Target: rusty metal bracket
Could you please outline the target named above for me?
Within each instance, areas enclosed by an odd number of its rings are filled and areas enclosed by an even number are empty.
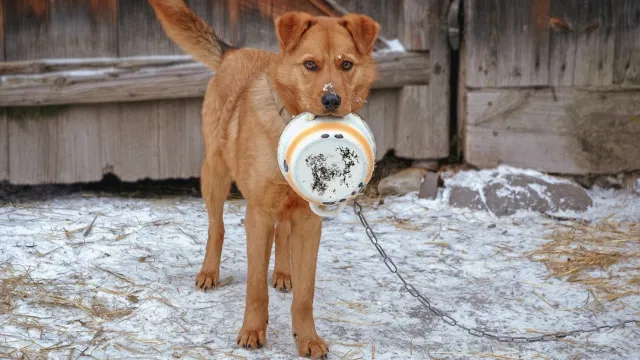
[[[460,12],[461,0],[452,0],[450,4],[447,19],[447,31],[448,39],[450,47],[454,50],[458,50],[460,47]]]

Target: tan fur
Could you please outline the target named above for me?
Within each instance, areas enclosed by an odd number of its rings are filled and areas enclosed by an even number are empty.
[[[205,157],[201,174],[202,191],[210,221],[206,253],[202,268],[196,279],[196,286],[206,290],[219,286],[219,269],[224,233],[222,209],[233,179],[247,201],[246,225],[248,264],[247,289],[244,320],[237,342],[244,347],[255,348],[266,345],[266,327],[268,319],[268,299],[267,276],[269,260],[274,238],[276,243],[276,263],[271,285],[283,291],[293,289],[292,323],[299,354],[318,358],[328,354],[327,344],[316,333],[313,312],[316,264],[321,234],[322,219],[311,211],[308,204],[293,191],[282,176],[277,165],[276,149],[279,137],[285,125],[279,114],[267,81],[268,76],[288,111],[294,115],[307,111],[317,114],[327,114],[320,101],[326,89],[325,84],[332,83],[331,90],[342,97],[342,106],[329,114],[342,115],[359,110],[375,77],[375,65],[370,55],[380,25],[364,15],[349,15],[342,18],[313,17],[307,14],[295,12],[285,14],[274,21],[282,52],[276,54],[254,49],[236,49],[225,52],[214,32],[192,13],[181,0],[150,0],[167,34],[187,52],[216,70],[216,76],[210,81],[205,97],[202,114],[202,131],[205,148]],[[317,63],[319,71],[309,71],[303,64],[311,59]],[[345,60],[354,62],[353,69],[346,71],[340,68]]]
[[[223,54],[228,45],[219,39],[211,27],[189,9],[183,1],[169,0],[149,0],[164,30],[167,34],[184,52],[192,55],[194,59],[206,65],[213,70],[219,65]]]

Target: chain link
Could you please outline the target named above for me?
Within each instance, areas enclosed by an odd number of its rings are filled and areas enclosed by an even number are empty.
[[[386,253],[379,243],[376,235],[373,230],[369,225],[362,211],[362,207],[358,202],[354,202],[353,208],[356,215],[359,219],[370,241],[376,248],[383,259],[384,263],[391,273],[395,274],[404,285],[405,290],[435,315],[447,324],[464,330],[470,335],[482,338],[483,337],[501,342],[512,343],[529,343],[547,341],[555,341],[566,337],[589,333],[596,333],[619,328],[623,328],[628,325],[635,324],[640,327],[640,320],[627,320],[611,325],[604,325],[597,327],[586,329],[575,330],[566,332],[559,332],[529,337],[496,335],[477,328],[471,328],[459,323],[453,318],[435,307],[427,297],[423,295],[412,285],[406,281],[391,258]]]

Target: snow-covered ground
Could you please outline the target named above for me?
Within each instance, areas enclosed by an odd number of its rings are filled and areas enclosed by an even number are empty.
[[[227,201],[225,212],[226,235],[221,272],[225,285],[213,292],[196,291],[193,283],[204,255],[208,220],[202,199],[185,196],[150,199],[130,199],[79,192],[44,200],[3,205],[0,213],[0,358],[102,359],[293,359],[296,353],[290,326],[291,295],[270,290],[270,317],[267,347],[253,351],[236,348],[235,339],[242,322],[246,273],[243,200]],[[407,279],[436,306],[467,326],[476,326],[505,335],[534,335],[538,332],[573,330],[631,318],[640,319],[640,287],[610,301],[587,283],[568,282],[565,278],[550,278],[546,265],[531,258],[531,252],[539,250],[556,227],[572,223],[530,212],[499,218],[486,213],[448,207],[446,190],[435,200],[419,200],[416,194],[364,203],[365,213],[381,243]],[[315,312],[318,333],[330,343],[331,359],[640,359],[640,329],[636,326],[548,343],[508,344],[477,338],[444,323],[422,307],[387,270],[352,211],[345,211],[336,218],[325,220],[318,264]],[[590,192],[595,202],[589,213],[570,215],[597,222],[601,220],[640,222],[640,198],[624,191],[595,189]],[[605,272],[594,270],[593,274],[630,277],[640,274],[638,257],[624,257]],[[624,254],[639,251],[640,238],[616,248]]]

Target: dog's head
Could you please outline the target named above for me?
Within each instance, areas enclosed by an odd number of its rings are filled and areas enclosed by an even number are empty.
[[[273,80],[284,103],[296,114],[305,111],[318,115],[330,115],[341,116],[357,111],[364,104],[376,75],[375,64],[371,55],[380,28],[379,24],[366,15],[350,14],[340,18],[316,17],[300,12],[289,12],[277,18],[275,22],[277,35],[280,43],[280,54]]]

